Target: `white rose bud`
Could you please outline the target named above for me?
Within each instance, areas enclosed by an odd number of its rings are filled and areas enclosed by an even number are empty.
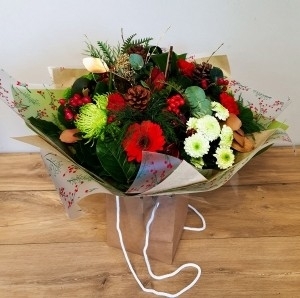
[[[96,73],[104,73],[109,71],[107,64],[102,60],[100,58],[90,57],[87,57],[83,58],[83,63],[85,67],[89,72]]]

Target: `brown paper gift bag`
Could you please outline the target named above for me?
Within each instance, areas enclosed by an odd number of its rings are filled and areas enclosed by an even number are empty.
[[[155,217],[150,229],[149,242],[149,246],[147,252],[148,257],[169,264],[171,264],[175,255],[182,233],[188,210],[188,196],[167,196],[145,197],[141,198],[135,197],[120,197],[120,226],[126,251],[142,255],[145,243],[146,225],[156,202],[159,202],[159,206],[156,212]],[[114,197],[108,196],[106,200],[107,212],[107,242],[109,246],[120,248],[120,241],[116,226],[116,201]]]

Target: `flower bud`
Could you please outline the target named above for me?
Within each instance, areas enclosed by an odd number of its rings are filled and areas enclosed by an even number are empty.
[[[100,58],[90,57],[87,57],[83,58],[83,63],[85,67],[89,72],[96,73],[104,73],[109,71],[107,64],[101,59]]]

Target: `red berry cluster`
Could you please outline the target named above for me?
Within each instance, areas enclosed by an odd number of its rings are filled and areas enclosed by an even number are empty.
[[[63,109],[64,119],[69,122],[75,120],[76,118],[80,107],[88,103],[91,103],[92,101],[90,97],[88,96],[82,96],[78,94],[74,94],[68,101],[65,99],[60,99],[59,101],[60,105],[64,107]]]
[[[174,113],[178,115],[180,112],[180,107],[184,105],[185,103],[185,101],[181,95],[177,94],[167,99],[167,110]]]
[[[216,84],[222,88],[222,91],[226,91],[227,89],[227,85],[228,87],[229,81],[226,79],[222,78],[218,78],[216,82]]]

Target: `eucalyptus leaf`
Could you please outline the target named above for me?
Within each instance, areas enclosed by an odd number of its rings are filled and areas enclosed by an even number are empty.
[[[142,56],[138,54],[130,54],[129,59],[129,63],[130,61],[131,67],[135,70],[140,70],[144,65],[144,61]]]
[[[124,184],[128,184],[135,176],[137,172],[137,166],[135,163],[127,161],[127,157],[125,153],[122,149],[120,144],[115,141],[108,142],[104,142],[99,139],[96,146],[96,152],[99,160],[103,168],[110,176],[112,178],[118,182]]]
[[[187,99],[189,103],[191,110],[191,114],[196,117],[201,117],[206,115],[210,115],[212,114],[211,105],[211,101],[207,98],[205,93],[203,89],[197,86],[189,86],[185,91],[185,96]]]

